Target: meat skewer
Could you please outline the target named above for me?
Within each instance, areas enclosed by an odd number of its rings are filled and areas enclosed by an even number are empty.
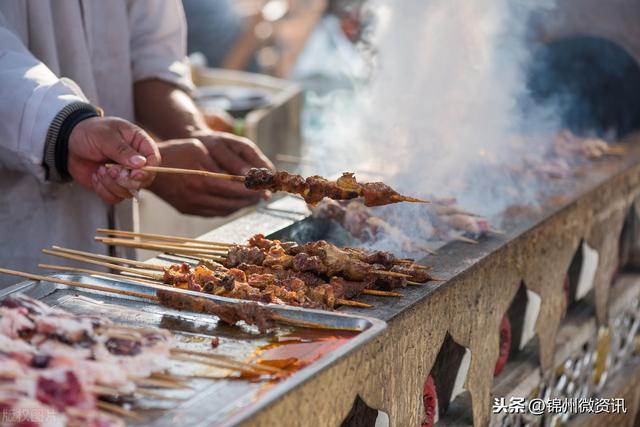
[[[182,289],[211,293],[222,296],[264,302],[295,305],[310,305],[314,307],[327,305],[327,308],[333,309],[335,305],[346,305],[370,309],[371,305],[356,301],[350,301],[332,291],[327,288],[314,289],[312,302],[308,300],[300,290],[300,286],[305,286],[304,282],[291,273],[285,278],[281,273],[279,280],[268,274],[251,274],[248,284],[246,275],[240,270],[236,269],[229,270],[221,266],[209,265],[214,271],[202,265],[192,271],[187,264],[163,267],[163,274],[150,273],[113,264],[109,264],[83,257],[60,252],[45,250],[47,254],[75,260],[136,274],[143,274],[147,279],[132,276],[112,275],[118,278],[137,282],[145,285],[158,286],[162,283]],[[77,270],[89,274],[107,276],[111,274],[91,270],[70,268],[62,266],[53,266],[53,270]],[[316,285],[325,283],[318,279],[309,274],[300,273],[299,276]],[[291,289],[291,279],[298,281],[298,293]],[[40,264],[44,268],[51,268],[46,264]]]
[[[428,246],[413,241],[399,228],[394,226],[378,216],[374,215],[372,211],[358,201],[351,201],[345,206],[333,200],[325,199],[315,207],[312,211],[313,216],[317,218],[335,221],[339,224],[353,236],[365,242],[373,241],[383,235],[391,237],[395,241],[399,243],[406,251],[421,251],[435,256],[436,252]]]
[[[341,177],[334,181],[330,181],[320,176],[312,176],[305,179],[301,176],[283,171],[274,172],[265,168],[252,168],[247,174],[244,181],[245,187],[256,190],[284,191],[302,196],[307,203],[313,206],[326,197],[335,200],[348,200],[363,197],[365,206],[377,206],[402,202],[427,203],[427,201],[402,195],[382,182],[362,183],[357,182],[354,173],[344,172]]]
[[[54,422],[54,416],[60,419],[61,425],[123,426],[122,420],[101,413],[97,409],[106,409],[111,413],[123,415],[120,407],[104,408],[97,396],[123,396],[147,393],[136,388],[138,378],[147,377],[159,370],[165,370],[169,359],[168,348],[171,336],[166,330],[147,328],[138,330],[128,326],[129,333],[123,334],[109,319],[98,316],[75,315],[60,309],[50,307],[39,301],[22,294],[15,294],[0,300],[0,401],[4,410],[20,406],[20,402],[29,402],[30,409],[39,408],[48,410],[47,426]],[[126,416],[137,417],[136,412],[124,410]]]
[[[283,171],[274,172],[265,168],[251,168],[245,176],[231,175],[206,171],[152,166],[143,166],[142,170],[159,173],[188,174],[227,180],[244,183],[245,187],[252,190],[269,190],[274,192],[281,191],[301,195],[307,203],[314,205],[326,197],[336,200],[348,200],[363,197],[365,206],[377,206],[402,202],[427,203],[429,201],[402,195],[387,185],[381,182],[363,183],[358,183],[353,173],[345,172],[334,182],[320,176],[312,176],[305,179],[301,176]],[[114,164],[107,164],[106,167],[112,167]]]
[[[225,255],[220,257],[203,254],[203,256],[220,262],[230,269],[242,264],[250,264],[268,267],[276,266],[280,269],[300,271],[308,271],[328,277],[341,276],[348,280],[359,281],[371,280],[375,277],[386,276],[393,278],[410,278],[414,281],[421,282],[429,281],[429,277],[424,268],[414,267],[407,269],[407,260],[401,260],[386,252],[378,251],[371,252],[360,249],[349,248],[341,249],[324,241],[320,241],[303,245],[298,245],[294,242],[281,242],[277,241],[269,246],[257,247],[250,241],[249,246],[237,245],[229,247]],[[406,273],[401,273],[392,267],[397,264],[404,266]],[[138,247],[143,247],[133,240],[126,245]],[[267,241],[262,235],[256,235],[252,240],[261,239]],[[174,250],[175,246],[169,246],[168,250]],[[404,283],[393,287],[404,287]],[[310,250],[314,253],[307,254]]]
[[[365,251],[360,249],[348,248],[341,249],[322,240],[301,245],[291,242],[270,241],[259,234],[251,238],[248,246],[231,246],[223,263],[227,268],[232,268],[244,263],[269,267],[274,266],[284,269],[290,269],[301,272],[307,271],[329,277],[340,276],[348,280],[363,281],[378,279],[382,276],[387,276],[391,278],[409,278],[418,282],[425,282],[429,280],[429,275],[426,270],[407,266],[405,262],[400,262],[397,266],[398,259],[389,253],[380,251]],[[404,266],[404,272],[399,272],[397,268],[400,265]]]

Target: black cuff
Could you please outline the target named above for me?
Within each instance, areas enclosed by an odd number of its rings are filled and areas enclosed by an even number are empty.
[[[47,137],[45,144],[45,153],[43,165],[45,166],[47,180],[58,182],[68,182],[72,180],[68,170],[68,147],[69,137],[74,127],[83,120],[93,117],[101,117],[101,110],[87,103],[82,103],[78,102],[67,106],[57,114],[48,130]]]

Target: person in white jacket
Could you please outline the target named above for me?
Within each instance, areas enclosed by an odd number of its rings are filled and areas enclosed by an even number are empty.
[[[211,131],[207,126],[187,93],[192,87],[186,57],[186,30],[180,0],[116,0],[102,1],[80,0],[0,0],[0,234],[3,244],[0,250],[0,265],[30,271],[43,259],[40,250],[53,244],[101,252],[106,248],[91,241],[96,227],[131,226],[131,206],[118,205],[118,215],[110,206],[129,198],[138,189],[146,186],[182,212],[207,216],[224,215],[256,202],[261,195],[244,189],[241,184],[181,176],[153,176],[137,169],[144,165],[158,165],[201,169],[239,174],[254,166],[274,167],[249,140]],[[15,279],[0,276],[0,284],[13,283]],[[124,167],[105,168],[104,163],[116,163]],[[156,144],[145,130],[161,141]]]

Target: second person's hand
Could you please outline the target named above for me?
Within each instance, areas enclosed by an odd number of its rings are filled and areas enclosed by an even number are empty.
[[[252,167],[264,167],[273,169],[273,165],[255,145],[246,139],[219,132],[207,132],[192,138],[164,141],[159,144],[164,166],[243,175]],[[158,174],[150,189],[182,213],[203,216],[226,216],[240,209],[257,203],[261,198],[266,197],[266,193],[246,189],[242,183],[189,175]]]

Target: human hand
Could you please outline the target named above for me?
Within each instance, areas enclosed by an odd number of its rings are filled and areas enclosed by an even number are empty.
[[[107,203],[114,204],[131,197],[141,188],[150,186],[155,174],[137,169],[143,166],[156,166],[160,164],[160,154],[157,146],[145,131],[125,120],[111,117],[102,118],[94,117],[82,121],[75,126],[71,132],[68,143],[68,170],[73,179],[86,188],[94,191]],[[118,164],[108,168],[103,165],[108,162],[114,162]]]
[[[245,139],[222,133],[213,133],[195,138],[164,141],[159,144],[164,166],[228,173],[242,175],[252,167],[265,167],[273,169],[273,166],[254,144]],[[190,175],[166,175],[160,174],[149,189],[183,213],[204,216],[224,216],[258,202],[261,197],[267,197],[267,193],[246,189],[242,183]]]
[[[194,132],[191,136],[197,138],[203,143],[210,155],[216,162],[222,170],[234,175],[244,175],[248,172],[250,168],[266,168],[271,170],[275,170],[274,166],[271,162],[251,140],[230,133],[213,131]]]

